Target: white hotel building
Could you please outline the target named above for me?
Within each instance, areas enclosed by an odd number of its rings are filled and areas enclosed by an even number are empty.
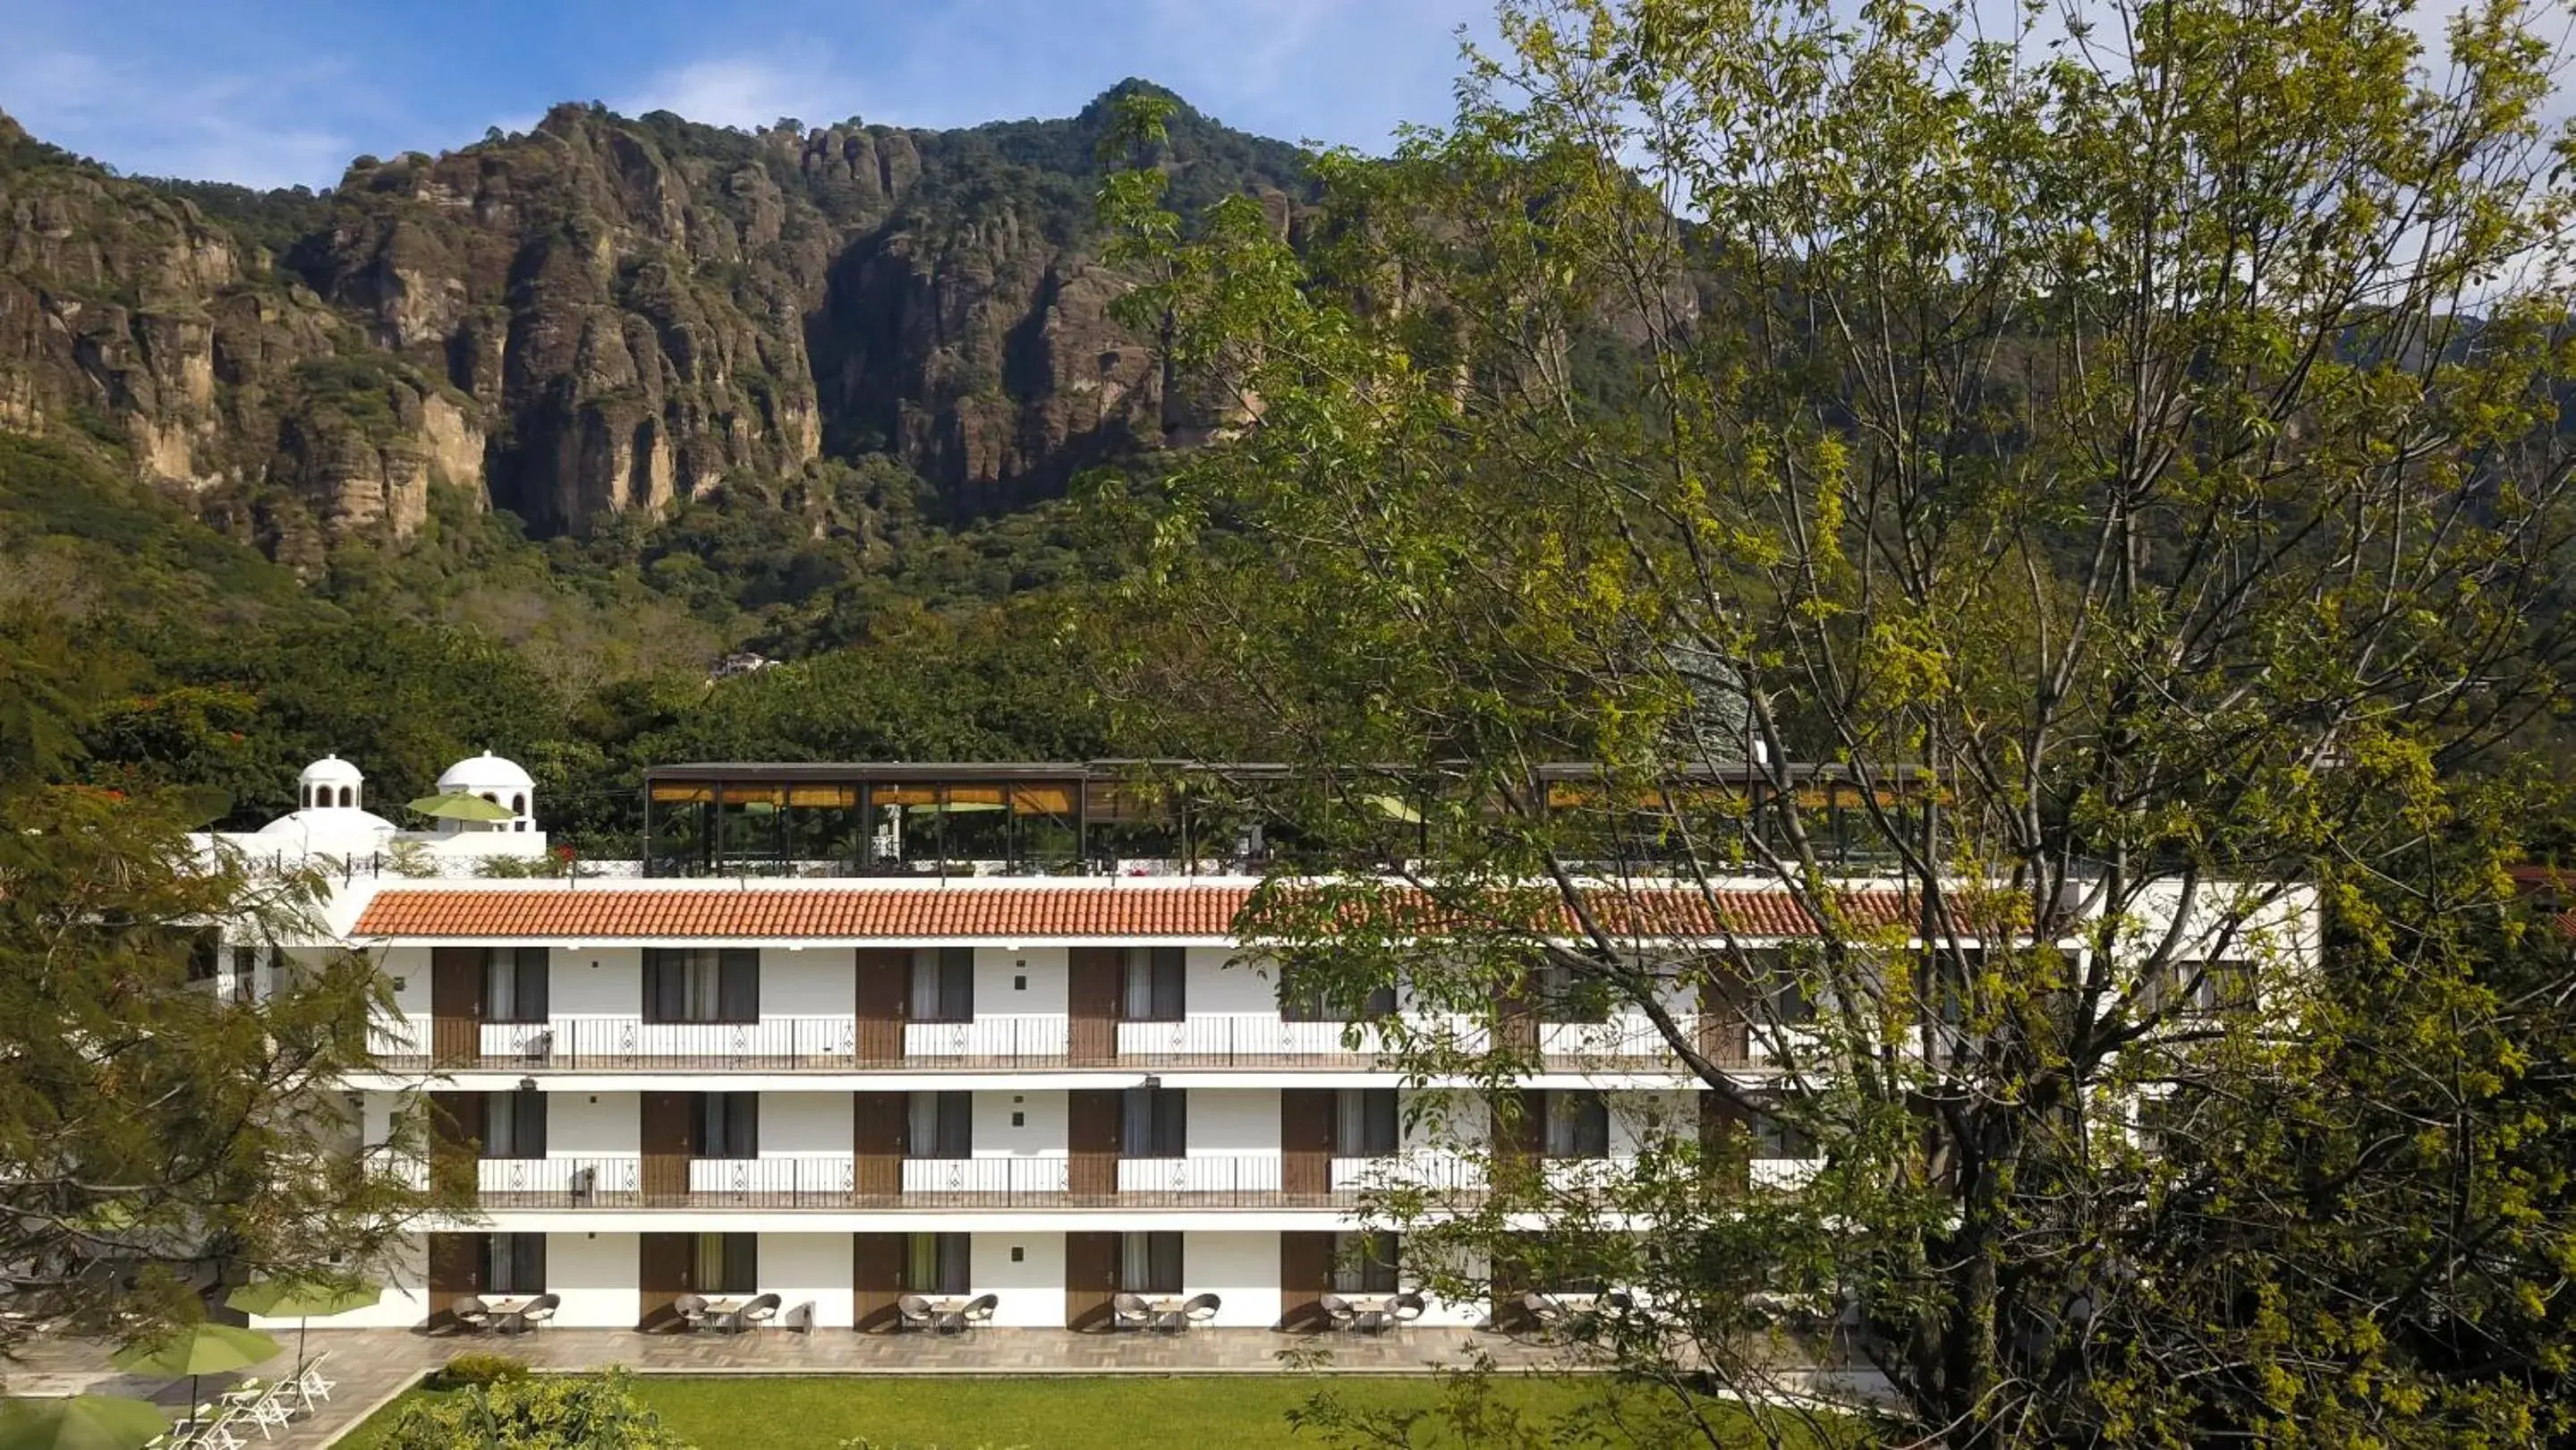
[[[1191,873],[1177,863],[1215,823],[1153,818],[1109,769],[1077,766],[707,766],[650,771],[647,859],[564,880],[478,875],[483,857],[543,855],[532,784],[514,765],[487,757],[462,763],[440,783],[507,807],[511,820],[408,834],[366,812],[357,771],[334,759],[308,770],[297,813],[227,847],[337,866],[325,943],[367,952],[390,980],[396,1013],[375,1032],[378,1070],[351,1082],[373,1143],[408,1096],[427,1093],[439,1131],[431,1169],[474,1184],[477,1219],[425,1225],[379,1306],[334,1323],[434,1327],[461,1295],[556,1293],[559,1325],[659,1328],[679,1295],[779,1294],[787,1323],[821,1332],[891,1328],[900,1294],[997,1295],[1000,1326],[1095,1328],[1116,1291],[1220,1296],[1219,1326],[1304,1327],[1322,1293],[1396,1287],[1349,1252],[1363,1186],[1393,1173],[1458,1176],[1471,1170],[1406,1137],[1395,1072],[1333,1022],[1299,1012],[1229,934],[1252,878]],[[1479,1029],[1531,1034],[1542,1055],[1521,1149],[1570,1174],[1616,1171],[1643,1121],[1698,1113],[1696,1085],[1642,1018],[1552,1023],[1534,1011]],[[1672,1002],[1712,1051],[1746,1052],[1740,1017]],[[1487,1326],[1517,1305],[1432,1302],[1424,1323]],[[1785,899],[1748,890],[1738,920],[1796,920]]]

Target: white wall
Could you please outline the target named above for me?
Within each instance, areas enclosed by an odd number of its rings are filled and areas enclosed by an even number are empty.
[[[1185,1006],[1188,1017],[1224,1014],[1275,1014],[1278,1006],[1275,982],[1254,968],[1250,958],[1241,966],[1227,966],[1236,953],[1224,947],[1192,947],[1186,949],[1185,984]]]
[[[640,1093],[551,1092],[547,1096],[547,1156],[552,1159],[640,1155]]]
[[[412,1234],[398,1240],[388,1262],[365,1267],[362,1275],[383,1286],[383,1294],[377,1304],[340,1315],[308,1321],[314,1336],[311,1346],[317,1352],[330,1347],[327,1330],[416,1327],[426,1322],[426,1235]],[[298,1327],[297,1319],[249,1316],[248,1326],[282,1337],[294,1335]]]
[[[1221,1298],[1216,1326],[1263,1328],[1278,1322],[1281,1303],[1280,1239],[1277,1233],[1213,1232],[1185,1232],[1182,1237],[1184,1291],[1188,1294],[1215,1293]]]
[[[854,1323],[853,1276],[853,1240],[849,1233],[763,1233],[758,1236],[758,1285],[760,1292],[778,1294],[782,1301],[780,1325],[788,1312],[805,1302],[813,1303],[816,1327],[848,1328]]]
[[[1041,1014],[1063,1015],[1069,1011],[1068,987],[1069,953],[1065,947],[1019,949],[977,948],[975,954],[974,990],[976,1015]],[[1026,986],[1015,988],[1014,982],[1024,977]]]
[[[1186,1152],[1189,1158],[1262,1154],[1275,1155],[1281,1151],[1279,1090],[1273,1089],[1192,1089],[1188,1091]]]
[[[852,949],[835,947],[796,951],[783,948],[762,948],[760,955],[759,1013],[763,1020],[803,1017],[850,1018],[855,1012],[855,958]]]
[[[975,1294],[993,1293],[999,1298],[993,1323],[999,1327],[1062,1328],[1065,1317],[1065,1268],[1064,1235],[1054,1232],[1005,1232],[972,1234],[970,1249],[970,1286]],[[1013,1248],[1023,1250],[1023,1262],[1011,1262]]]
[[[854,1110],[852,1094],[845,1092],[768,1092],[760,1094],[758,1138],[760,1156],[764,1159],[801,1156],[850,1156],[854,1150]]]
[[[560,948],[550,949],[549,1016],[556,1021],[589,1017],[636,1018],[642,1011],[642,949],[634,947],[586,947],[575,950]]]
[[[1017,1093],[981,1090],[972,1094],[972,1153],[975,1158],[997,1158],[1066,1155],[1069,1143],[1068,1102],[1066,1093],[1059,1091]],[[1011,1115],[1020,1112],[1024,1123],[1012,1127]]]
[[[639,1239],[632,1233],[557,1232],[546,1236],[546,1291],[563,1297],[555,1323],[565,1327],[632,1328],[640,1314]]]

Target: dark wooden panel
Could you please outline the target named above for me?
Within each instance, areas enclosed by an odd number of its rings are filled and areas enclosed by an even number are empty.
[[[1719,1066],[1742,1066],[1749,1062],[1748,994],[1729,969],[1721,966],[1712,977],[1701,985],[1699,1006],[1701,1015],[1696,1046],[1700,1053]]]
[[[907,1262],[906,1236],[898,1233],[858,1233],[853,1236],[853,1281],[855,1325],[860,1332],[887,1333],[899,1328],[898,1298],[906,1291],[905,1274]]]
[[[860,1061],[894,1063],[903,1059],[904,1022],[907,1014],[912,953],[906,949],[861,949],[856,952],[855,977],[856,1052]]]
[[[1749,1121],[1743,1112],[1711,1091],[1699,1095],[1699,1142],[1703,1174],[1709,1183],[1722,1191],[1745,1192],[1749,1186],[1751,1138]]]
[[[640,1288],[638,1328],[650,1332],[667,1332],[677,1328],[680,1322],[671,1306],[680,1294],[692,1291],[695,1260],[695,1235],[686,1233],[648,1233],[638,1236],[638,1281]]]
[[[487,1101],[484,1094],[471,1092],[433,1092],[428,1095],[430,1114],[430,1167],[434,1183],[443,1194],[461,1195],[469,1199],[477,1191],[479,1144],[485,1133],[484,1115]]]
[[[1115,1233],[1068,1233],[1065,1237],[1066,1327],[1080,1332],[1107,1329],[1111,1320],[1111,1300],[1118,1288],[1120,1236]]]
[[[901,1192],[902,1164],[908,1150],[909,1111],[907,1094],[899,1092],[864,1092],[854,1094],[854,1187],[858,1193],[893,1195]]]
[[[688,1163],[697,1139],[700,1109],[698,1094],[681,1092],[651,1092],[643,1095],[640,1126],[641,1188],[646,1200],[683,1201],[689,1189]]]
[[[487,949],[479,947],[440,947],[432,949],[431,992],[432,1027],[431,1048],[434,1060],[443,1065],[469,1063],[480,1057],[480,1026],[485,1016],[486,964]]]
[[[1525,1295],[1535,1286],[1533,1277],[1524,1260],[1505,1245],[1497,1244],[1490,1261],[1489,1286],[1490,1293],[1489,1324],[1494,1331],[1505,1333],[1529,1333],[1540,1327],[1526,1306]]]
[[[1068,1188],[1073,1195],[1113,1195],[1117,1189],[1117,1165],[1122,1124],[1121,1093],[1115,1090],[1085,1090],[1068,1092]]]
[[[1514,982],[1498,996],[1495,1043],[1498,1049],[1527,1053],[1536,1052],[1540,1017],[1537,984],[1525,976]]]
[[[1116,948],[1074,948],[1069,951],[1068,982],[1069,1043],[1071,1059],[1078,1063],[1103,1063],[1115,1060],[1119,1004],[1124,972],[1124,952]]]
[[[1285,1232],[1279,1235],[1281,1301],[1280,1329],[1309,1333],[1325,1328],[1329,1322],[1320,1305],[1320,1297],[1330,1289],[1335,1237],[1331,1232]]]
[[[1334,1149],[1336,1097],[1331,1089],[1282,1089],[1281,1095],[1282,1188],[1287,1193],[1320,1195],[1329,1191],[1330,1162]]]
[[[429,1313],[426,1326],[434,1331],[454,1326],[453,1305],[459,1298],[480,1293],[483,1285],[485,1237],[479,1234],[432,1233],[428,1236],[426,1284]]]

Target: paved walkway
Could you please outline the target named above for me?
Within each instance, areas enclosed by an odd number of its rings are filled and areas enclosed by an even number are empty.
[[[574,1370],[623,1365],[643,1375],[1188,1375],[1277,1374],[1303,1368],[1288,1356],[1327,1353],[1332,1373],[1417,1374],[1486,1353],[1508,1368],[1534,1368],[1557,1362],[1549,1348],[1460,1329],[1417,1329],[1366,1335],[1299,1336],[1258,1329],[1201,1330],[1178,1336],[1077,1334],[1061,1330],[994,1328],[961,1337],[772,1331],[751,1334],[645,1335],[629,1331],[558,1329],[528,1335],[436,1336],[405,1330],[314,1330],[307,1345],[336,1384],[331,1403],[270,1443],[280,1450],[311,1450],[331,1443],[453,1354],[466,1349],[499,1351],[548,1369]],[[178,1413],[188,1400],[188,1381],[126,1375],[107,1364],[108,1347],[90,1340],[39,1340],[5,1376],[6,1390],[17,1395],[103,1393],[146,1397]],[[237,1377],[208,1376],[199,1391],[208,1397]]]

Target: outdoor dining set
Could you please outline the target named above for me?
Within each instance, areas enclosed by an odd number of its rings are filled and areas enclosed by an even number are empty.
[[[1111,1303],[1113,1328],[1124,1330],[1151,1330],[1177,1334],[1190,1327],[1211,1325],[1220,1309],[1220,1297],[1212,1292],[1184,1298],[1177,1296],[1149,1296],[1122,1292],[1113,1296]]]
[[[561,1305],[560,1295],[546,1293],[533,1295],[464,1296],[455,1302],[451,1312],[458,1325],[472,1332],[520,1333],[537,1329],[557,1315]]]
[[[933,1297],[916,1294],[904,1294],[897,1301],[899,1328],[908,1331],[962,1334],[989,1323],[1000,1305],[996,1294],[987,1293],[971,1297]]]
[[[1383,1295],[1353,1295],[1325,1294],[1317,1301],[1334,1330],[1377,1334],[1391,1327],[1401,1327],[1421,1318],[1427,1309],[1427,1302],[1420,1293],[1400,1292]]]
[[[737,1333],[764,1328],[779,1318],[783,1305],[782,1297],[774,1292],[747,1296],[705,1296],[685,1292],[674,1301],[673,1310],[686,1331],[693,1333],[708,1329]]]

